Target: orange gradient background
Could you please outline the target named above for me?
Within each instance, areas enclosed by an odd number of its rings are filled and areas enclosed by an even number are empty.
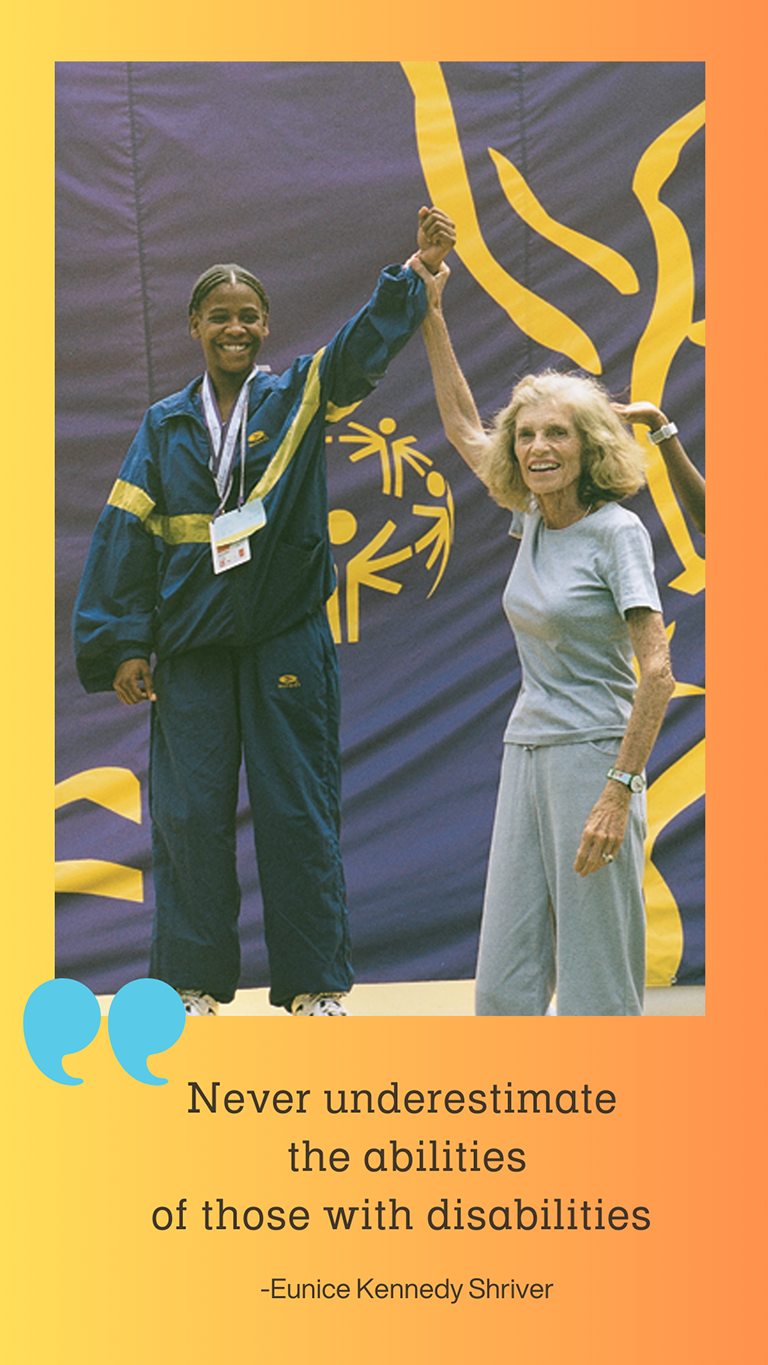
[[[10,1362],[157,1362],[172,1359],[334,1359],[379,1365],[437,1360],[453,1365],[481,1352],[502,1360],[625,1364],[756,1359],[764,1209],[758,1137],[764,1103],[759,1063],[765,905],[764,632],[762,511],[766,495],[762,364],[764,215],[754,193],[762,185],[764,76],[756,7],[720,11],[652,2],[633,12],[604,4],[512,8],[509,4],[352,6],[207,7],[191,5],[18,9],[7,21],[2,99],[6,196],[2,318],[6,477],[2,583],[6,662],[3,674],[3,807],[6,950],[3,973],[5,1238],[10,1264]],[[343,1024],[304,1026],[284,1018],[192,1020],[177,1045],[151,1065],[169,1085],[144,1087],[123,1073],[111,1053],[104,1019],[95,1043],[67,1064],[83,1086],[59,1087],[36,1070],[25,1049],[20,1021],[29,992],[53,974],[53,821],[46,820],[53,784],[53,358],[53,62],[125,60],[707,60],[709,111],[709,488],[708,867],[709,970],[706,1018],[588,1019],[351,1018]],[[324,1090],[385,1089],[395,1080],[406,1089],[609,1089],[617,1096],[613,1115],[328,1115]],[[650,1209],[647,1232],[432,1232],[425,1213],[444,1196],[464,1207],[576,1200]],[[430,1140],[526,1151],[523,1174],[368,1174],[361,1159],[368,1147]],[[189,1080],[228,1089],[310,1089],[306,1115],[189,1113]],[[306,1232],[203,1231],[200,1207],[219,1198],[239,1208],[304,1205],[312,1215]],[[331,1232],[323,1207],[367,1199],[410,1206],[414,1230]],[[355,1300],[356,1277],[384,1282],[465,1282],[459,1303]],[[348,1301],[275,1302],[261,1292],[273,1276],[353,1284]],[[348,1173],[291,1174],[287,1147],[304,1141],[350,1152]],[[471,1277],[554,1284],[549,1301],[471,1301]],[[152,1211],[188,1200],[187,1231],[155,1232]]]

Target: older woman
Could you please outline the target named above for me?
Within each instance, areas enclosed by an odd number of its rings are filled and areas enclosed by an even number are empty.
[[[638,518],[617,503],[643,485],[642,456],[598,383],[586,377],[550,373],[522,378],[489,432],[485,430],[453,352],[441,309],[441,291],[449,272],[444,266],[428,290],[429,306],[423,329],[446,435],[500,505],[514,511],[511,533],[522,540],[502,601],[517,641],[523,681],[504,735],[504,752],[487,879],[477,974],[478,1014],[544,1015],[556,987],[558,1015],[642,1015],[645,971],[645,923],[642,887],[646,822],[644,770],[673,686],[648,533]]]

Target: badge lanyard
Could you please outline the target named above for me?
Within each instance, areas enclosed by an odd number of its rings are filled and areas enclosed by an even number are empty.
[[[244,507],[247,438],[248,402],[251,382],[260,368],[255,366],[242,385],[226,423],[222,424],[209,374],[205,374],[201,389],[201,401],[211,449],[210,468],[221,500],[210,526],[214,574],[218,574],[248,561],[250,557],[249,536],[265,524],[266,517],[261,499],[252,499]],[[238,430],[240,434],[240,476],[237,509],[227,514],[224,509],[231,490]]]
[[[201,399],[204,418],[211,448],[211,457],[209,463],[221,502],[216,515],[223,511],[232,485],[236,443],[239,428],[241,439],[241,472],[238,508],[242,506],[244,498],[244,475],[248,398],[252,381],[259,369],[255,366],[242,385],[226,423],[222,423],[209,373],[205,373],[201,388]]]

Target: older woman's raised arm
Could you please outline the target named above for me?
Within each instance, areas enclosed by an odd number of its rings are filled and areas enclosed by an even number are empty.
[[[668,422],[664,413],[654,404],[647,402],[635,402],[627,405],[613,404],[614,409],[623,421],[635,424],[642,423],[650,428],[652,443],[657,446],[664,461],[673,486],[696,528],[701,534],[705,534],[705,480],[688,456],[678,438],[676,425]]]
[[[442,311],[441,296],[450,271],[444,264],[432,275],[422,264],[417,255],[407,262],[424,281],[427,295],[427,312],[421,327],[432,371],[437,403],[446,436],[472,470],[484,481],[484,458],[490,441],[485,432],[470,389],[456,358]]]
[[[628,610],[626,616],[631,640],[638,666],[640,678],[627,728],[614,767],[624,774],[642,774],[660,729],[668,703],[674,689],[667,639],[662,616],[658,611],[643,607]],[[573,869],[582,876],[595,872],[615,857],[624,837],[632,793],[628,786],[611,778],[607,782],[586,823]]]

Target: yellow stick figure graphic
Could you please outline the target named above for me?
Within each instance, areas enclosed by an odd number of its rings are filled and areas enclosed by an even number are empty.
[[[395,523],[389,519],[382,528],[346,565],[347,638],[349,643],[357,643],[359,639],[359,604],[360,588],[364,586],[391,594],[399,594],[402,584],[382,576],[381,571],[412,557],[413,550],[410,545],[379,558],[374,557],[397,529]],[[331,511],[329,518],[329,530],[332,543],[341,544],[351,540],[358,528],[354,515],[343,509]],[[328,604],[329,623],[336,643],[340,643],[342,638],[338,584]]]
[[[414,517],[429,519],[432,524],[417,540],[418,522],[409,524],[407,517],[398,525],[390,518],[365,546],[349,559],[345,567],[337,566],[338,582],[327,604],[328,619],[335,643],[343,643],[341,597],[345,596],[347,617],[347,643],[358,643],[360,636],[360,588],[367,587],[394,595],[399,594],[403,584],[383,575],[383,571],[427,551],[425,567],[430,571],[439,560],[438,572],[427,597],[432,595],[442,578],[454,539],[455,525],[454,502],[449,484],[442,474],[434,468],[432,459],[413,448],[418,437],[410,435],[388,440],[398,428],[394,418],[381,418],[377,431],[355,422],[348,423],[350,434],[340,435],[339,440],[359,447],[348,456],[353,464],[372,455],[378,455],[382,473],[382,495],[403,499],[407,470],[413,470],[424,482],[419,488],[438,502],[411,505]],[[348,544],[358,533],[358,519],[348,509],[333,509],[329,514],[329,536],[333,546]],[[384,556],[377,555],[398,529],[401,540],[407,537],[411,543]]]
[[[391,492],[392,477],[386,435],[395,429],[396,423],[391,419],[382,419],[379,425],[380,434],[356,422],[347,423],[349,427],[361,435],[342,435],[338,438],[341,443],[358,443],[362,448],[350,454],[349,459],[354,464],[372,454],[378,454],[381,462],[382,478],[382,493],[388,496]]]
[[[431,466],[433,462],[429,457],[411,449],[411,445],[417,439],[414,435],[396,439],[392,444],[392,455],[395,468],[395,496],[403,497],[403,466],[405,462],[423,478],[426,471],[422,466]]]
[[[330,540],[333,545],[343,545],[352,540],[357,531],[357,520],[352,513],[344,509],[334,509],[329,514],[328,522]],[[337,581],[333,592],[326,605],[330,628],[336,644],[340,644],[342,639],[338,572],[337,570]]]
[[[414,544],[417,554],[431,544],[433,548],[426,562],[427,569],[431,568],[438,556],[442,551],[442,558],[437,576],[428,595],[429,598],[437,587],[444,573],[453,540],[455,519],[453,499],[450,489],[442,475],[437,471],[431,471],[427,478],[427,490],[434,497],[446,496],[446,504],[441,506],[413,505],[412,510],[415,515],[434,519],[434,525]]]
[[[424,477],[427,468],[433,465],[431,458],[411,448],[417,439],[414,435],[398,438],[391,443],[391,451],[388,447],[386,438],[396,430],[397,423],[391,418],[383,418],[379,423],[378,433],[357,423],[348,423],[350,427],[362,434],[358,435],[343,435],[339,437],[340,442],[357,443],[364,447],[349,456],[350,461],[354,463],[372,454],[379,454],[382,467],[382,493],[387,496],[393,493],[395,497],[402,498],[404,482],[404,464],[408,464],[420,477]],[[394,468],[394,490],[392,486],[392,472]]]
[[[348,561],[346,572],[347,630],[349,643],[359,641],[359,592],[361,585],[392,594],[399,594],[403,584],[383,577],[378,572],[410,558],[413,552],[411,545],[378,559],[373,557],[388,540],[396,529],[395,523],[389,519],[380,531],[358,554]]]

